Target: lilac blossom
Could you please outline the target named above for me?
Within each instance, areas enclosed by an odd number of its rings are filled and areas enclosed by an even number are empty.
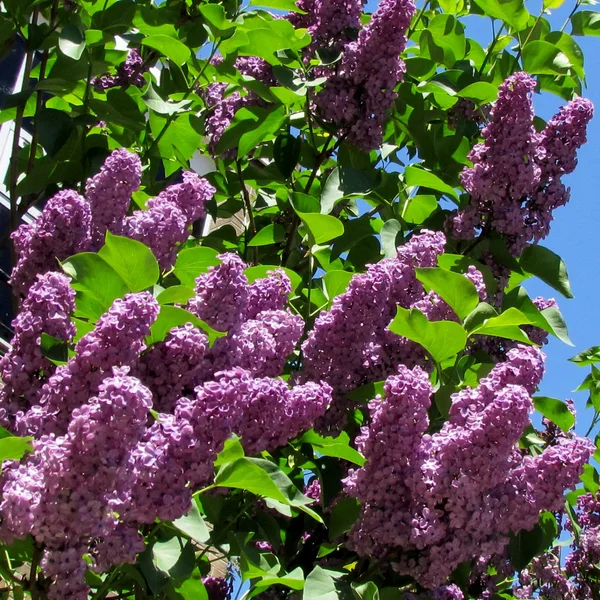
[[[149,70],[150,66],[145,64],[138,49],[133,48],[129,50],[126,59],[122,64],[118,66],[116,75],[111,75],[107,73],[92,80],[92,84],[98,91],[104,91],[116,87],[130,85],[142,88],[145,84],[145,80],[143,74]]]
[[[91,219],[90,208],[83,198],[74,191],[64,190],[59,192],[47,202],[40,217],[30,224],[23,224],[11,235],[18,258],[11,274],[10,284],[19,295],[25,296],[29,288],[35,281],[37,275],[56,270],[58,265],[57,260],[64,260],[76,253],[88,250],[90,243],[90,233]]]

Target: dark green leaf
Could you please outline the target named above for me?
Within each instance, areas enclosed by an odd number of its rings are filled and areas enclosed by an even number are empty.
[[[462,326],[457,323],[446,321],[431,322],[418,310],[414,309],[408,310],[398,306],[396,316],[389,326],[390,331],[407,338],[419,344],[425,348],[436,362],[440,362],[455,355],[466,346],[466,333]]]
[[[560,400],[553,398],[541,396],[535,396],[533,398],[535,409],[564,431],[567,432],[574,426],[575,420],[574,416],[565,403]]]
[[[593,11],[578,11],[571,17],[572,35],[583,36],[600,36],[600,13]]]
[[[70,137],[75,128],[73,121],[68,114],[60,110],[44,108],[37,114],[36,121],[38,129],[39,141],[42,146],[51,157],[55,156],[64,145]]]
[[[438,294],[454,311],[459,317],[462,320],[473,311],[479,302],[479,295],[473,283],[463,275],[447,270],[433,267],[435,268],[416,268],[416,276],[424,285],[427,290],[432,290]]]
[[[244,133],[239,140],[237,155],[238,159],[244,158],[262,142],[269,137],[276,134],[287,118],[284,107],[280,107],[269,112],[264,120],[263,120],[253,129]]]
[[[338,537],[349,531],[352,526],[359,516],[361,509],[359,501],[353,497],[344,497],[335,503],[329,514],[328,529],[329,540],[332,541]]]
[[[600,346],[595,346],[588,349],[574,356],[569,359],[570,361],[575,363],[579,366],[586,366],[594,364],[600,362]]]
[[[518,571],[525,569],[532,559],[536,556],[542,553],[551,545],[558,533],[558,527],[554,515],[548,512],[545,512],[541,514],[538,524],[530,531],[523,530],[516,534],[512,534],[509,544],[509,552],[512,566]]]
[[[105,245],[97,252],[124,280],[132,292],[140,292],[153,286],[158,280],[160,273],[158,262],[150,249],[139,241],[124,237],[114,235],[107,231]]]
[[[284,177],[287,178],[292,174],[299,160],[302,146],[302,139],[294,136],[290,133],[282,133],[276,139],[273,148],[273,157],[278,168]]]
[[[531,274],[536,276],[553,288],[568,298],[573,298],[565,263],[559,256],[547,248],[537,245],[533,245],[526,248],[521,256],[520,263],[522,269]]]
[[[498,315],[497,311],[492,306],[484,302],[480,302],[475,308],[465,319],[464,322],[465,329],[469,332],[475,330],[487,320]]]
[[[469,85],[457,92],[457,95],[461,97],[470,99],[482,104],[493,102],[497,98],[498,92],[497,86],[486,82],[477,82]]]
[[[43,332],[41,335],[41,341],[40,348],[42,355],[50,360],[54,365],[64,364],[69,360],[69,347],[67,343]]]
[[[62,28],[59,38],[59,47],[63,54],[75,60],[80,60],[86,45],[85,39],[80,30],[76,26],[69,24]]]

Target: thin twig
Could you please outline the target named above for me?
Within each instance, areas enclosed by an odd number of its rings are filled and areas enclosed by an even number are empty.
[[[574,7],[562,26],[560,30],[561,34],[563,32],[577,10],[581,4],[581,0],[576,0],[575,6]]]
[[[406,39],[410,39],[415,30],[417,26],[420,22],[426,10],[430,3],[430,0],[426,0],[423,6],[417,16],[413,24],[409,28],[406,35]]]
[[[519,45],[519,49],[518,50],[513,64],[513,68],[517,66],[520,58],[522,54],[522,51],[529,41],[533,32],[541,19],[544,13],[544,7],[536,19],[533,25],[529,31],[524,43]]]
[[[497,33],[494,33],[494,19],[492,19],[492,25],[493,39],[489,47],[483,62],[478,72],[478,77],[481,77],[484,69],[489,60],[501,34],[504,29],[505,25],[504,21],[501,25]]]
[[[42,547],[35,543],[30,567],[29,582],[29,587],[31,595],[32,600],[38,600],[39,596],[37,586],[37,570],[42,554]]]
[[[256,225],[253,214],[253,210],[249,195],[244,180],[240,160],[235,160],[238,178],[241,186],[241,191],[244,202],[245,208],[248,218],[251,233],[253,238],[257,233]],[[254,265],[258,264],[258,248],[254,246],[253,249],[253,263]],[[246,248],[248,244],[248,240],[246,238]]]

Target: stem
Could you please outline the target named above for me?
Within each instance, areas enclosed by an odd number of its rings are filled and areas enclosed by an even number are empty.
[[[99,589],[97,593],[94,595],[93,600],[102,600],[105,598],[111,584],[118,574],[121,569],[121,564],[115,568],[105,580],[102,585]]]
[[[305,187],[304,193],[308,194],[316,177],[320,167],[326,158],[337,149],[344,139],[345,138],[340,138],[335,146],[330,150],[328,149],[329,143],[332,138],[328,138],[321,152],[317,158],[317,160],[313,170]],[[295,215],[289,231],[285,248],[282,257],[282,266],[286,266],[290,256],[294,237],[301,221],[298,215],[296,213]]]
[[[242,196],[244,201],[245,209],[247,214],[251,233],[252,233],[252,237],[256,236],[257,231],[253,213],[252,205],[250,199],[247,188],[244,181],[240,161],[236,159],[236,168],[241,188]],[[258,248],[254,246],[253,249],[253,263],[254,265],[258,264]],[[247,230],[246,232],[246,249],[247,247]]]
[[[596,412],[595,412],[594,416],[590,425],[587,431],[584,436],[584,437],[588,437],[594,428],[598,421],[600,416],[600,413]]]
[[[560,30],[561,34],[563,32],[573,16],[581,4],[581,0],[576,0],[574,7],[562,26]]]
[[[30,567],[29,582],[29,587],[31,594],[32,600],[38,600],[39,596],[37,586],[37,570],[42,554],[42,549],[40,545],[36,544],[34,546],[32,558]]]
[[[90,56],[85,90],[84,95],[83,116],[86,116],[88,112],[92,71],[92,57]],[[87,132],[87,126],[83,122],[82,128],[81,157],[84,172],[85,174],[85,152]],[[83,196],[85,189],[85,177],[83,177],[80,186],[80,192]]]
[[[430,3],[430,0],[426,0],[423,6],[419,12],[413,24],[409,28],[406,35],[406,39],[409,40],[416,29],[422,18]]]
[[[492,27],[493,39],[489,47],[483,62],[478,72],[478,76],[481,77],[483,71],[489,60],[501,34],[504,29],[505,25],[504,21],[501,25],[497,33],[494,33],[494,20],[492,20]]]
[[[544,13],[543,7],[541,11],[533,25],[529,31],[524,43],[523,44],[519,44],[519,48],[517,53],[513,64],[513,68],[517,66],[522,53],[523,48],[526,46],[529,41],[534,30],[541,19]]]

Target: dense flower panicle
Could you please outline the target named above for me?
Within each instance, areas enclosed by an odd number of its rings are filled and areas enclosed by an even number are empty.
[[[554,116],[540,134],[536,133],[533,123],[534,112],[530,96],[535,87],[535,82],[526,72],[511,74],[500,87],[498,99],[492,108],[490,121],[483,131],[484,142],[474,146],[469,156],[474,166],[464,169],[461,178],[464,188],[471,196],[471,204],[452,216],[450,227],[454,236],[460,239],[469,239],[486,226],[508,237],[510,250],[517,256],[529,241],[539,241],[549,233],[553,210],[568,201],[569,192],[560,179],[562,175],[572,172],[576,165],[576,151],[586,140],[586,127],[593,115],[593,106],[589,100],[578,98],[571,101]]]
[[[143,74],[149,70],[149,65],[145,65],[141,55],[138,49],[132,48],[128,53],[126,60],[118,67],[116,75],[105,74],[92,80],[92,84],[97,90],[104,91],[118,86],[131,85],[138,87],[142,87],[146,84]]]
[[[383,0],[378,6],[369,23],[361,30],[357,41],[347,44],[337,73],[330,78],[324,90],[314,99],[323,118],[343,129],[349,129],[349,140],[366,149],[376,149],[381,143],[385,119],[396,98],[395,87],[402,79],[406,67],[400,57],[406,43],[406,32],[415,11],[413,0]]]
[[[360,0],[298,0],[296,6],[307,14],[291,12],[286,18],[297,28],[307,28],[312,38],[311,50],[326,48],[341,50],[344,44],[350,41],[347,30],[355,30],[360,28],[361,23],[360,19],[363,5]]]
[[[248,291],[245,314],[247,319],[252,319],[256,318],[258,314],[264,311],[277,311],[282,310],[287,306],[289,295],[292,290],[291,281],[283,269],[275,269],[267,273],[267,278],[260,278],[256,280],[249,286]]]
[[[183,179],[182,183],[171,185],[160,193],[158,197],[171,202],[177,206],[185,215],[188,226],[205,215],[205,205],[207,201],[211,199],[216,190],[204,178],[200,178],[196,173],[187,171],[182,174]]]
[[[33,435],[38,436],[43,433],[54,433],[63,434],[66,430],[73,410],[85,404],[91,396],[96,394],[103,378],[116,366],[136,366],[140,353],[145,349],[144,338],[149,335],[151,326],[158,316],[159,306],[155,299],[147,292],[126,295],[123,299],[116,299],[112,306],[98,321],[94,330],[83,336],[75,346],[76,355],[66,364],[60,366],[40,391],[39,406],[34,406],[26,413],[17,417],[17,430],[23,435]]]
[[[371,424],[363,429],[356,443],[368,460],[365,466],[352,472],[345,482],[347,492],[359,499],[363,505],[361,515],[350,534],[350,546],[360,554],[382,559],[399,548],[404,552],[394,566],[402,573],[413,576],[424,586],[431,589],[441,584],[458,564],[473,557],[502,554],[511,533],[533,528],[543,510],[555,511],[563,504],[563,491],[576,484],[593,445],[577,437],[560,440],[537,456],[524,456],[518,449],[518,442],[529,420],[532,403],[530,395],[542,377],[542,353],[536,348],[519,346],[508,353],[507,361],[496,366],[476,389],[467,388],[453,395],[449,419],[438,433],[427,435],[427,410],[432,389],[426,374],[416,366],[412,371],[403,366],[385,383],[385,401],[377,399],[371,402]]]
[[[24,463],[8,470],[0,509],[4,517],[3,527],[8,533],[21,536],[29,532],[36,541],[45,546],[45,561],[42,566],[43,570],[54,579],[51,598],[79,598],[84,581],[85,568],[81,568],[82,557],[94,539],[108,539],[118,526],[118,507],[126,501],[131,475],[128,465],[131,452],[144,434],[147,416],[152,404],[151,392],[136,379],[127,375],[128,368],[114,369],[112,377],[107,377],[99,388],[98,396],[90,399],[88,403],[73,411],[73,417],[64,436],[45,436],[34,443],[34,452]],[[139,541],[132,558],[145,546]],[[122,552],[113,557],[122,561]]]
[[[208,600],[226,600],[229,598],[232,591],[232,587],[226,578],[208,576],[202,578],[202,582],[206,588],[206,592],[208,596]]]
[[[11,236],[19,258],[11,273],[10,284],[21,296],[25,296],[29,288],[36,281],[36,276],[56,269],[58,265],[57,260],[64,260],[74,254],[88,250],[90,242],[90,233],[91,219],[90,208],[83,198],[74,191],[64,190],[59,192],[47,202],[40,217],[31,224],[22,224]]]
[[[211,353],[214,369],[227,369],[235,367],[240,367],[249,371],[255,376],[269,376],[274,377],[280,375],[288,357],[293,351],[303,332],[304,322],[300,316],[292,314],[289,310],[277,310],[275,311],[264,311],[258,314],[255,319],[249,319],[230,330],[229,335],[216,341]]]
[[[386,355],[384,349],[387,339],[385,331],[395,314],[398,305],[408,308],[424,295],[423,285],[416,279],[414,268],[418,266],[426,267],[435,266],[438,255],[442,253],[445,242],[443,234],[424,231],[399,249],[397,259],[385,259],[374,265],[369,266],[367,272],[353,277],[346,291],[335,298],[330,310],[321,312],[303,345],[304,375],[311,380],[323,379],[331,385],[336,392],[346,392],[368,381],[374,369],[378,370],[383,362],[389,362],[390,370],[384,377],[390,374],[400,362],[394,363],[394,357]]]
[[[560,558],[552,552],[548,552],[540,556],[534,557],[529,567],[519,573],[518,583],[513,589],[514,598],[527,599],[534,597],[534,587],[540,597],[549,600],[581,600],[592,596],[578,596],[575,583],[571,582],[561,569]]]
[[[41,354],[41,334],[45,333],[62,341],[68,342],[75,336],[75,327],[68,316],[75,309],[75,292],[70,286],[70,279],[61,273],[49,272],[37,277],[35,283],[30,287],[28,293],[21,306],[21,311],[12,323],[14,335],[11,341],[11,350],[0,359],[0,374],[4,385],[0,390],[0,414],[5,425],[9,425],[14,414],[19,410],[26,410],[37,401],[41,386],[53,372],[53,364]]]
[[[175,403],[181,396],[193,392],[192,387],[195,381],[206,368],[206,354],[208,347],[208,339],[206,335],[190,323],[183,326],[172,328],[165,339],[151,348],[142,358],[140,364],[140,377],[153,392],[155,409],[160,412],[172,412]]]
[[[113,151],[106,160],[99,173],[87,180],[85,196],[90,205],[92,213],[92,240],[94,249],[97,249],[103,245],[105,234],[107,229],[118,235],[121,231],[122,221],[130,207],[132,193],[138,190],[141,180],[141,162],[139,156],[121,148]]]
[[[244,273],[246,265],[237,255],[228,253],[220,255],[221,264],[215,267],[211,267],[208,272],[200,275],[196,280],[196,295],[188,303],[188,309],[199,318],[207,322],[210,326],[219,331],[228,331],[243,319],[248,296],[248,281]]]
[[[186,241],[188,237],[188,222],[184,213],[175,203],[159,197],[151,199],[147,202],[148,210],[136,210],[132,215],[125,218],[122,225],[122,231],[124,235],[141,242],[148,246],[153,252],[161,268],[165,271],[174,265],[178,245]]]

